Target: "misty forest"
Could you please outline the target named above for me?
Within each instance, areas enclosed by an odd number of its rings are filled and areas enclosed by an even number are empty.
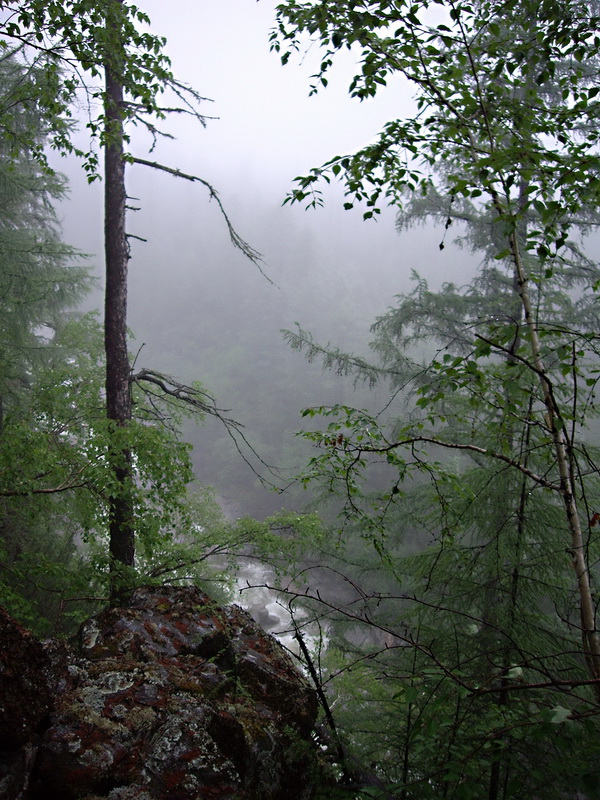
[[[319,768],[307,778],[307,798],[435,800],[590,800],[600,797],[600,486],[596,386],[600,376],[600,3],[572,0],[294,0],[250,2],[182,3],[192,18],[153,0],[25,0],[0,3],[0,606],[37,637],[73,640],[82,621],[106,608],[126,607],[136,586],[197,586],[221,604],[238,603],[284,644],[319,700],[319,720],[312,735]],[[231,130],[210,82],[218,72],[222,91],[254,92]],[[190,39],[171,48],[171,38],[188,27]],[[184,71],[195,61],[203,65],[195,82]]]

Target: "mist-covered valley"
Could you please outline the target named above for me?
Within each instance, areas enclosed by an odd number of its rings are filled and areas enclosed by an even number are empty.
[[[180,440],[190,444],[195,483],[213,492],[221,512],[231,521],[249,517],[260,520],[278,513],[315,511],[333,521],[326,504],[317,502],[315,488],[297,479],[320,446],[298,435],[321,424],[301,415],[304,408],[340,405],[363,408],[385,421],[404,410],[404,394],[384,380],[373,386],[357,374],[322,368],[321,356],[310,361],[285,341],[284,331],[302,328],[317,343],[376,362],[370,347],[372,323],[415,286],[414,270],[427,280],[433,291],[449,280],[463,285],[477,262],[469,252],[456,247],[442,225],[398,232],[395,209],[390,206],[375,220],[363,220],[364,205],[344,210],[344,193],[335,182],[324,190],[322,208],[286,201],[297,173],[305,172],[341,147],[353,148],[374,134],[387,113],[412,105],[407,85],[398,84],[391,100],[350,101],[342,81],[334,87],[334,103],[319,95],[310,97],[307,83],[315,58],[288,76],[267,43],[275,12],[272,2],[255,9],[240,0],[232,4],[206,3],[201,13],[190,5],[190,14],[203,20],[201,31],[177,24],[160,3],[147,3],[155,29],[168,35],[167,51],[184,79],[205,94],[200,84],[206,77],[210,96],[199,104],[205,120],[168,117],[155,141],[142,127],[131,130],[131,153],[143,153],[151,145],[151,161],[202,180],[197,182],[137,163],[127,165],[127,229],[129,249],[127,314],[132,374],[150,368],[189,386],[198,381],[218,407],[218,416],[196,415],[182,422]],[[64,240],[79,249],[97,282],[74,313],[93,311],[102,322],[104,296],[103,181],[89,182],[76,157],[60,158],[50,152],[50,163],[67,178],[67,193],[57,208]],[[305,553],[316,586],[330,579],[317,571],[330,555]],[[254,264],[233,243],[228,225],[258,254]],[[86,111],[83,106],[75,143],[84,148]],[[417,359],[431,355],[431,348],[409,350]],[[226,535],[216,552],[227,551],[230,543]],[[215,513],[210,506],[201,512],[210,520]],[[350,57],[345,69],[349,76],[355,60]],[[265,581],[274,578],[265,563]],[[376,472],[369,487],[379,486]],[[257,558],[246,545],[243,554]]]
[[[200,381],[232,419],[239,422],[256,455],[239,439],[244,458],[221,423],[212,419],[185,427],[185,437],[194,445],[193,460],[198,480],[215,488],[229,514],[262,516],[285,507],[302,508],[310,499],[292,483],[309,454],[294,434],[302,427],[300,412],[303,407],[347,403],[376,411],[388,404],[388,392],[354,384],[353,378],[322,371],[319,361],[310,364],[283,341],[282,331],[299,325],[321,343],[369,357],[370,325],[403,293],[415,287],[410,275],[415,269],[435,287],[448,280],[464,284],[476,263],[467,252],[453,247],[442,227],[397,233],[393,208],[374,221],[363,222],[364,206],[343,211],[343,192],[334,184],[325,192],[323,209],[283,204],[296,174],[374,134],[390,102],[362,106],[345,97],[345,87],[338,83],[334,105],[318,96],[309,98],[307,84],[282,68],[267,46],[273,13],[269,3],[255,10],[245,3],[219,4],[212,2],[196,13],[203,23],[192,38],[204,46],[190,47],[190,31],[172,23],[159,4],[148,4],[154,24],[169,36],[168,51],[185,78],[203,93],[202,79],[208,75],[208,89],[217,93],[202,109],[210,117],[205,126],[169,121],[168,129],[177,139],[158,141],[155,155],[159,162],[209,181],[214,186],[237,233],[261,254],[257,267],[233,247],[223,216],[203,186],[137,164],[128,169],[127,186],[131,198],[128,228],[131,250],[128,297],[128,319],[136,365],[157,369],[185,382]],[[55,162],[68,175],[71,193],[60,209],[65,238],[89,255],[100,285],[85,305],[102,308],[102,185],[88,185],[76,162]],[[134,133],[134,144],[143,149],[149,138]],[[398,98],[405,107],[411,102],[406,88]],[[269,487],[288,487],[285,497]]]
[[[20,800],[199,800],[218,796],[239,800],[598,800],[600,500],[597,391],[600,349],[599,178],[600,3],[290,0],[142,0],[27,0],[14,6],[0,2],[0,606],[0,695],[0,796]]]
[[[234,196],[226,207],[235,226],[263,256],[259,270],[232,247],[224,222],[197,187],[180,186],[169,176],[147,175],[143,184],[132,189],[143,208],[132,217],[129,228],[147,242],[133,241],[129,293],[129,326],[134,336],[130,347],[139,367],[152,367],[187,383],[198,379],[230,416],[244,426],[243,432],[262,460],[281,472],[276,484],[284,487],[299,469],[307,451],[300,451],[294,434],[302,425],[300,414],[302,407],[346,403],[375,409],[388,403],[387,391],[370,390],[362,384],[354,390],[353,379],[323,371],[319,362],[309,364],[302,354],[293,352],[283,339],[282,329],[294,329],[297,322],[323,345],[330,344],[369,358],[370,325],[394,300],[394,294],[411,289],[410,270],[427,270],[428,263],[454,269],[459,280],[462,255],[448,248],[441,257],[435,232],[420,231],[400,237],[395,230],[392,211],[376,224],[363,223],[360,212],[351,213],[333,209],[319,212],[281,206],[281,196],[270,201],[251,185],[243,185],[252,201],[244,202]],[[204,424],[187,426],[185,434],[194,445],[194,462],[199,480],[215,487],[227,504],[239,504],[236,516],[245,513],[259,516],[288,504],[303,503],[302,497],[270,495],[245,463],[219,421],[208,419]],[[271,482],[275,479],[242,443],[242,450],[258,473]],[[76,236],[83,250],[92,251],[93,237],[86,241],[85,229]],[[69,233],[69,207],[63,209],[65,229]],[[227,204],[226,186],[218,188]],[[82,199],[72,196],[71,202],[78,206]]]

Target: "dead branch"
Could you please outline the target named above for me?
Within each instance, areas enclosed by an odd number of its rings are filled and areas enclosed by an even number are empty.
[[[234,419],[226,416],[229,410],[219,408],[214,398],[206,391],[181,383],[170,376],[148,369],[143,369],[131,376],[130,381],[139,385],[142,390],[149,396],[153,398],[166,399],[170,398],[174,401],[190,407],[199,413],[207,414],[216,418],[223,424],[239,455],[263,485],[273,488],[280,488],[259,473],[242,450],[239,439],[243,444],[264,468],[272,475],[274,479],[278,479],[276,467],[266,463],[260,456],[242,431],[243,424]],[[152,384],[161,390],[160,395],[142,384]]]
[[[213,397],[204,390],[181,383],[168,375],[144,368],[131,376],[130,381],[139,385],[144,382],[152,384],[160,388],[164,396],[172,398],[201,412],[219,417],[235,427],[242,427],[236,420],[222,417],[228,410],[218,408]]]
[[[239,236],[230,220],[216,189],[207,181],[198,176],[182,172],[177,168],[169,167],[158,162],[155,162],[129,155],[128,160],[132,163],[147,166],[167,173],[176,177],[201,184],[208,190],[210,198],[216,202],[225,221],[232,244],[238,249],[255,265],[266,280],[273,285],[275,285],[273,281],[268,277],[260,265],[263,259],[260,253]]]

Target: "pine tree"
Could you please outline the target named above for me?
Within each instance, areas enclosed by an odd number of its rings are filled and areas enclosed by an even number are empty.
[[[25,67],[14,54],[6,53],[0,62],[0,305],[0,459],[2,478],[0,485],[0,546],[2,603],[30,623],[38,622],[31,600],[37,594],[31,578],[22,586],[23,563],[36,564],[41,572],[45,566],[51,583],[51,569],[76,557],[72,541],[77,528],[43,491],[67,478],[71,467],[59,468],[62,431],[51,423],[47,404],[33,410],[41,376],[55,357],[57,344],[76,304],[93,284],[79,252],[63,243],[54,206],[67,192],[63,177],[45,169],[27,146],[43,146],[48,132],[36,102],[40,71]],[[63,357],[70,361],[77,356],[71,349]],[[48,595],[41,601],[48,607]],[[31,491],[42,490],[37,497]],[[54,391],[64,391],[59,384]]]
[[[15,151],[11,142],[16,144],[24,138],[40,142],[45,139],[46,132],[34,100],[38,76],[20,64],[15,56],[5,55],[0,62],[0,118],[4,135],[0,143],[0,195],[2,211],[0,221],[0,302],[2,310],[0,325],[0,401],[5,410],[13,396],[26,387],[32,370],[42,357],[44,346],[59,328],[66,310],[74,307],[91,286],[91,280],[85,268],[77,265],[82,255],[62,242],[53,204],[65,195],[66,185],[61,176],[45,171],[26,148]]]

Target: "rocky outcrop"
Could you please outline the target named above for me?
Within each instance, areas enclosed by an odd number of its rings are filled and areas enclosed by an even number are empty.
[[[0,707],[0,797],[12,800],[239,800],[309,800],[316,760],[311,734],[316,718],[316,697],[281,646],[238,607],[219,608],[197,588],[148,587],[136,591],[128,608],[109,609],[82,625],[77,652],[54,642],[41,645],[9,618],[3,620],[0,651],[4,653],[0,686],[5,700]]]

